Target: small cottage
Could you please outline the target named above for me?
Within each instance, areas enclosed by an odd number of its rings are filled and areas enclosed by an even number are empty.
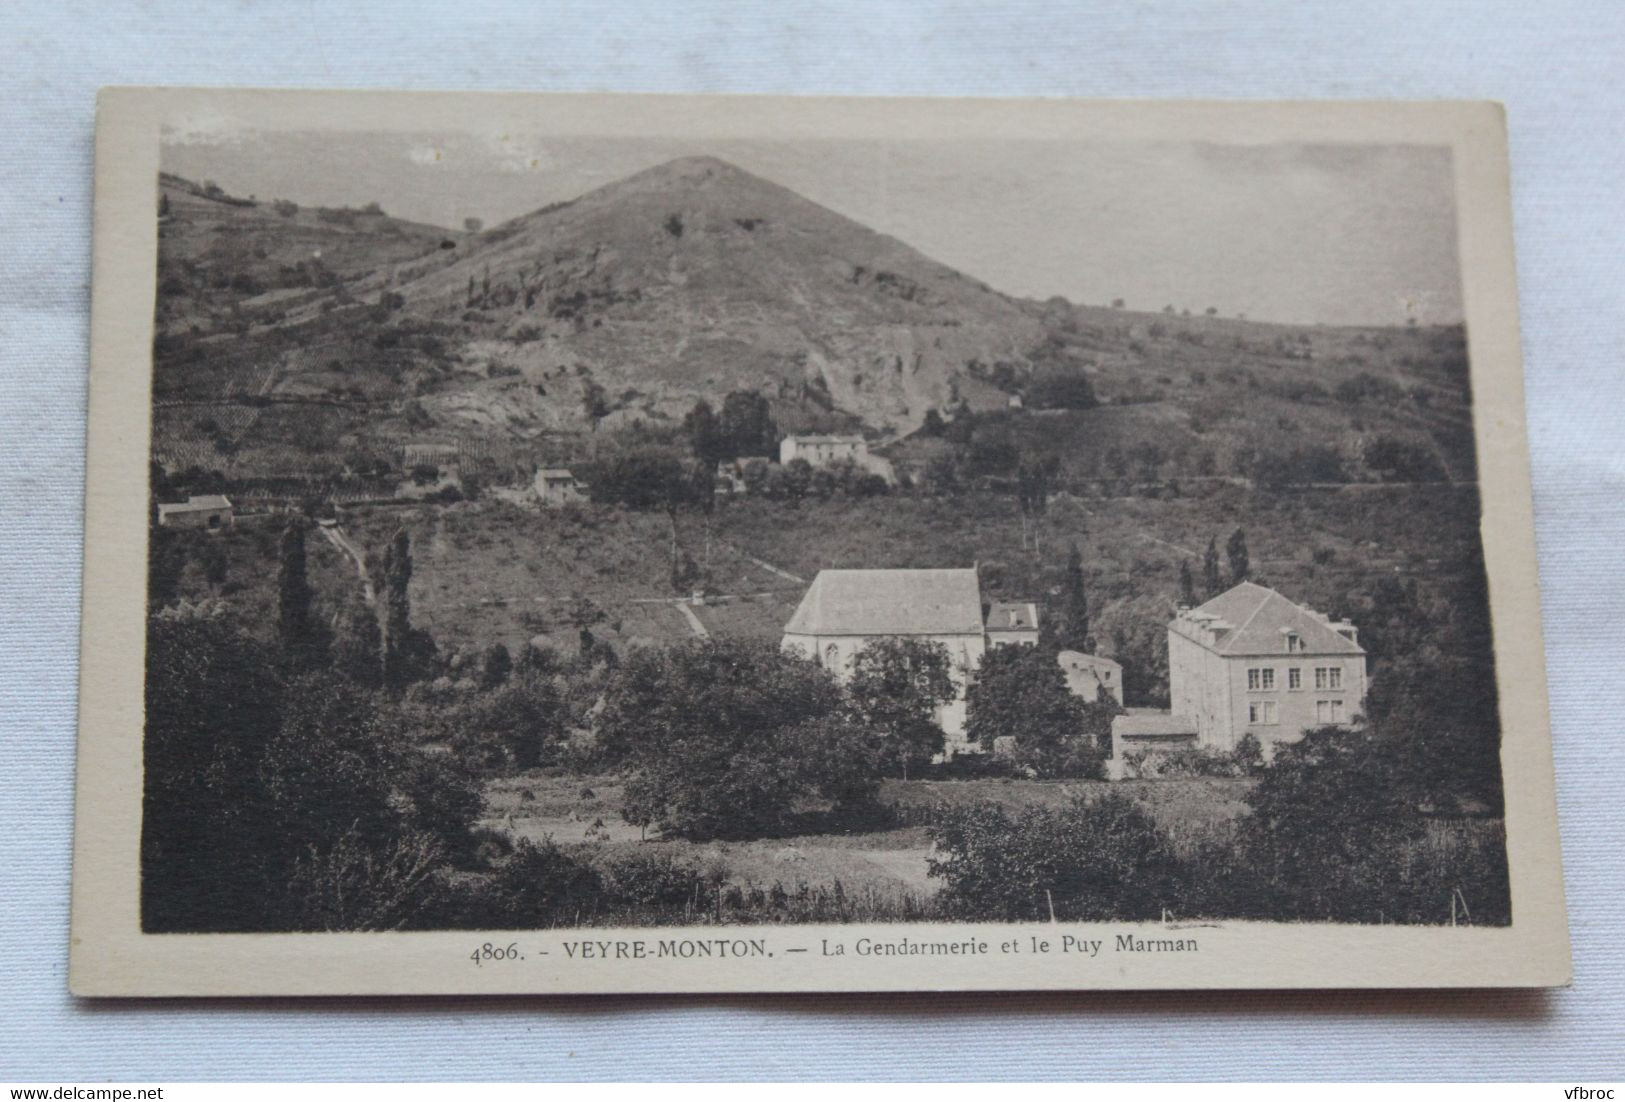
[[[235,519],[232,503],[224,495],[195,495],[180,503],[159,503],[158,508],[158,523],[160,527],[173,528],[193,528],[215,531],[230,527]]]
[[[572,502],[585,500],[584,486],[577,481],[569,469],[561,468],[543,468],[537,471],[534,482],[535,491],[543,506],[556,507]]]

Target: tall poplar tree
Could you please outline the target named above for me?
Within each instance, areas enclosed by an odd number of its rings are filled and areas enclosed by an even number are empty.
[[[1182,605],[1188,608],[1194,608],[1199,604],[1196,595],[1192,571],[1188,560],[1182,560],[1180,566],[1180,580],[1181,594],[1180,601]]]
[[[1057,634],[1057,640],[1063,649],[1087,651],[1090,637],[1090,617],[1081,554],[1077,544],[1070,544],[1064,575],[1060,630]]]
[[[381,651],[384,683],[388,685],[399,685],[405,678],[409,638],[411,631],[409,586],[413,569],[410,536],[405,527],[397,530],[386,552],[382,568],[381,615]]]
[[[293,521],[284,530],[278,542],[278,630],[281,647],[286,658],[295,664],[304,665],[311,660],[312,628],[310,617],[312,592],[308,581],[304,526]]]
[[[1224,588],[1220,572],[1220,560],[1215,538],[1211,538],[1205,551],[1203,563],[1203,582],[1206,595],[1210,598],[1217,595]]]
[[[1230,570],[1232,585],[1238,585],[1249,578],[1250,571],[1249,557],[1244,530],[1238,527],[1229,538],[1226,549]]]

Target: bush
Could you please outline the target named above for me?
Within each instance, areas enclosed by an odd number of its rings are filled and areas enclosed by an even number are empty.
[[[433,837],[417,833],[407,834],[377,849],[354,833],[348,833],[324,850],[313,849],[295,862],[287,884],[286,911],[290,928],[309,931],[377,931],[402,929],[416,916],[435,905],[442,886],[437,872],[444,855]]]
[[[1191,747],[1174,750],[1146,750],[1127,754],[1124,759],[1125,775],[1131,778],[1150,779],[1199,778],[1232,778],[1252,775],[1262,764],[1261,748],[1256,738],[1249,733],[1235,751],[1223,751],[1210,748]]]
[[[776,834],[793,821],[797,803],[816,797],[840,801],[858,796],[865,778],[878,778],[879,770],[864,734],[838,721],[842,697],[832,676],[810,660],[782,653],[772,644],[718,639],[662,651],[636,650],[612,676],[596,733],[601,762],[632,767],[623,814],[628,822],[691,838],[745,838]]]
[[[1248,797],[1253,813],[1241,824],[1241,858],[1262,878],[1264,889],[1249,903],[1265,916],[1281,920],[1420,923],[1449,921],[1453,898],[1466,901],[1475,923],[1504,924],[1510,920],[1504,840],[1496,831],[1471,831],[1463,844],[1460,820],[1453,833],[1443,829],[1449,820],[1429,820],[1406,795],[1399,764],[1388,741],[1365,729],[1325,728],[1308,731],[1300,742],[1282,746]]]
[[[1125,795],[1111,793],[1097,799],[1078,798],[1061,810],[1029,808],[1013,816],[997,804],[982,803],[946,812],[930,833],[945,857],[930,859],[930,874],[945,882],[939,899],[950,915],[971,920],[1035,921],[1052,917],[1064,921],[1160,919],[1163,908],[1179,904],[1183,872],[1165,835],[1145,812]]]
[[[1039,409],[1063,409],[1084,410],[1096,407],[1099,403],[1089,378],[1079,370],[1069,372],[1053,371],[1040,374],[1033,379],[1024,392],[1023,403],[1030,408]]]
[[[595,911],[600,899],[602,887],[598,873],[550,841],[538,844],[522,839],[504,866],[492,877],[482,910],[473,925],[483,924],[497,928],[537,928],[565,924],[578,924],[583,914]]]
[[[1366,465],[1384,481],[1417,482],[1434,482],[1447,481],[1448,477],[1438,457],[1431,448],[1423,444],[1385,434],[1376,437],[1365,449],[1364,458]]]
[[[690,864],[664,853],[634,852],[611,857],[599,862],[597,869],[605,897],[617,907],[681,907],[702,898],[708,884],[700,871]]]

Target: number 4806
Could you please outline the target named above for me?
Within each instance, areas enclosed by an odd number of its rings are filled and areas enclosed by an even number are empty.
[[[491,943],[487,942],[471,953],[470,958],[477,966],[482,966],[486,962],[515,961],[524,959],[518,950],[517,943],[511,943],[506,946],[495,946]]]

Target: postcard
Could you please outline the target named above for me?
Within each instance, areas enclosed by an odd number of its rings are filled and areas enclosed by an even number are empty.
[[[98,120],[81,697],[70,988],[86,996],[1548,986],[1570,981],[1532,526],[1503,115],[1496,104],[1150,102],[117,89],[104,91]]]

